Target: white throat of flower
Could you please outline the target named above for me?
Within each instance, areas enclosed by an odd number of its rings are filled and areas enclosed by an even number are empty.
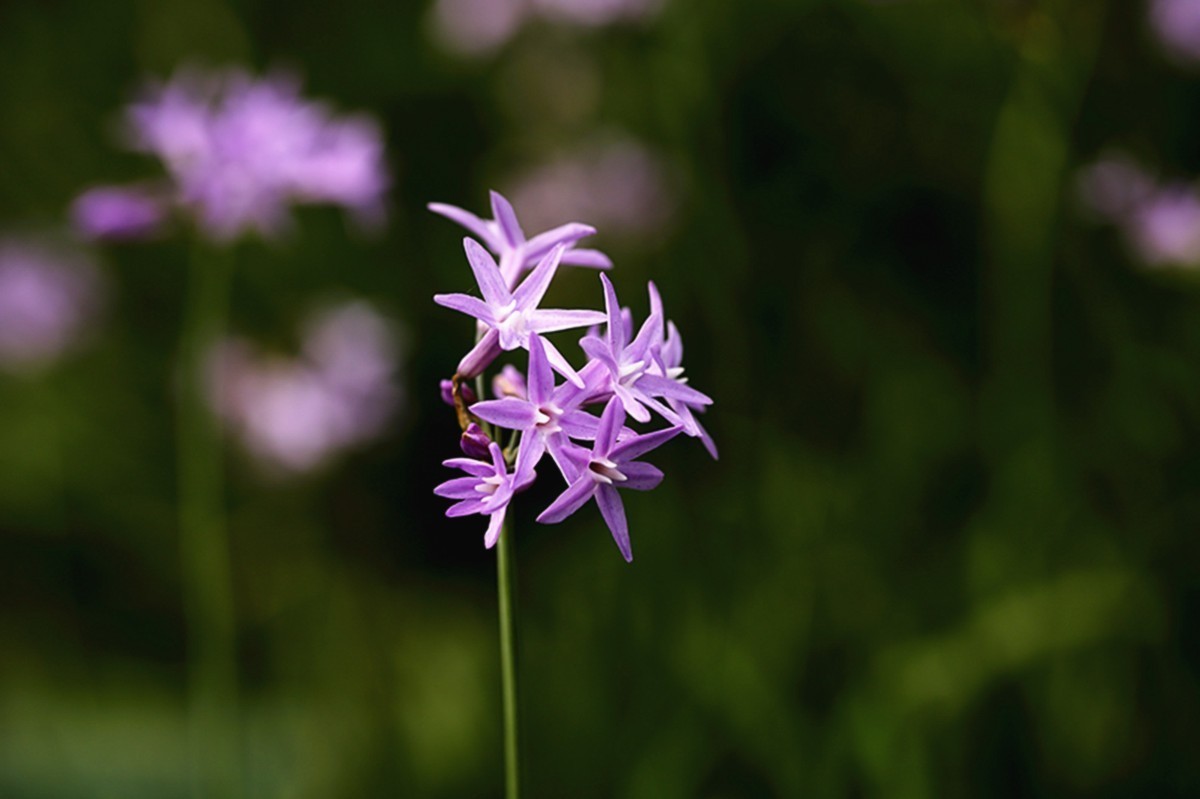
[[[623,482],[627,480],[627,476],[618,469],[616,463],[607,458],[592,458],[589,464],[589,473],[596,482],[606,485],[611,485],[615,482]]]

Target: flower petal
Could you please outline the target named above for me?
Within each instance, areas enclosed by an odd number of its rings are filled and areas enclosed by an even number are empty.
[[[546,447],[552,459],[569,485],[578,478],[588,462],[590,455],[589,451],[570,442],[567,437],[561,431],[546,437]]]
[[[682,432],[682,427],[677,426],[656,431],[625,440],[617,444],[609,454],[610,459],[620,464],[631,461],[656,448]]]
[[[555,274],[564,251],[563,245],[558,245],[545,256],[515,290],[512,296],[519,310],[528,311],[537,307]]]
[[[592,325],[603,322],[605,317],[601,312],[588,310],[538,309],[527,313],[527,322],[531,330],[543,333],[554,332]]]
[[[531,333],[529,337],[529,372],[527,384],[527,395],[532,402],[539,405],[548,402],[553,394],[555,386],[555,379],[547,357],[542,339],[535,333]]]
[[[538,431],[527,431],[522,435],[516,459],[514,482],[517,486],[524,486],[532,482],[536,475],[535,468],[546,451],[546,437]]]
[[[608,457],[616,442],[619,433],[624,423],[626,414],[620,399],[614,396],[605,407],[598,426],[593,453],[600,457]]]
[[[502,531],[504,522],[506,515],[507,506],[503,506],[491,514],[489,520],[489,524],[484,537],[485,548],[492,549],[498,541]]]
[[[440,305],[466,314],[488,324],[494,324],[495,316],[491,307],[483,301],[475,297],[459,293],[452,294],[439,294],[434,296],[434,301]]]
[[[620,471],[627,477],[626,481],[620,484],[620,488],[641,491],[647,491],[659,486],[664,476],[661,470],[651,464],[639,461],[630,461],[620,464]]]
[[[632,562],[632,554],[628,528],[623,504],[616,489],[610,485],[599,485],[596,494],[596,500],[602,515],[622,555],[627,562]]]
[[[453,518],[482,513],[487,509],[486,504],[480,499],[466,499],[453,505],[445,511],[447,517]]]
[[[506,397],[498,400],[489,400],[478,402],[470,407],[471,413],[488,422],[509,430],[525,430],[533,427],[538,409],[528,401],[513,397]]]
[[[461,378],[472,378],[480,374],[501,353],[498,330],[490,327],[484,334],[479,341],[463,358],[458,364],[457,371]]]
[[[525,242],[525,236],[519,225],[515,212],[510,202],[496,191],[491,191],[490,195],[492,208],[495,221],[509,246],[514,248],[519,246]]]
[[[586,501],[592,497],[598,484],[585,472],[573,483],[549,506],[536,518],[538,522],[548,524],[558,523],[578,510]]]
[[[599,418],[587,412],[577,409],[565,412],[559,420],[559,426],[569,437],[577,439],[594,440],[599,428]]]
[[[563,256],[562,264],[566,265],[606,270],[612,267],[612,260],[605,253],[592,249],[577,249],[568,250]]]
[[[627,388],[614,381],[613,384],[613,392],[616,398],[620,400],[624,407],[626,412],[637,421],[643,423],[648,422],[651,417],[650,413],[633,393]]]
[[[436,496],[459,500],[471,498],[479,498],[480,494],[475,488],[480,485],[479,477],[461,477],[449,480],[435,487],[434,492]]]
[[[622,317],[622,312],[613,286],[606,274],[601,274],[600,278],[604,289],[607,321],[606,341],[612,353],[621,353],[625,346],[625,332]]]
[[[483,477],[493,475],[493,470],[490,464],[471,458],[457,457],[442,461],[443,465],[447,467],[460,469],[475,477]]]
[[[456,206],[440,203],[428,203],[427,209],[449,219],[465,228],[483,240],[486,245],[494,250],[500,250],[499,241],[492,226],[488,222],[469,212]]]
[[[553,368],[566,378],[578,388],[586,388],[586,384],[582,378],[574,369],[557,348],[549,340],[543,339],[543,343],[546,353],[548,361]]]
[[[537,235],[527,241],[525,249],[526,258],[531,261],[540,259],[556,245],[561,244],[572,245],[579,240],[596,234],[596,230],[589,225],[578,223],[569,223]]]
[[[475,240],[468,237],[463,240],[465,253],[477,283],[487,304],[493,307],[502,307],[508,304],[512,299],[498,266],[490,254]]]
[[[580,339],[579,344],[586,355],[604,365],[614,374],[619,371],[616,362],[615,358],[606,341],[590,336],[586,336]]]
[[[648,351],[652,346],[661,342],[663,337],[663,325],[661,315],[652,313],[644,322],[636,337],[629,345],[626,352],[626,361],[642,360],[646,358]]]
[[[636,387],[651,396],[658,396],[680,401],[690,405],[706,406],[712,404],[712,399],[706,395],[684,384],[672,379],[650,374],[644,374],[636,381]]]

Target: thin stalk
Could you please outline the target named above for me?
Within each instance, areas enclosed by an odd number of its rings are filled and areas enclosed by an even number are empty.
[[[515,637],[512,586],[514,581],[511,542],[512,531],[511,525],[506,523],[500,534],[497,545],[497,567],[503,712],[504,758],[505,762],[505,799],[519,799],[519,778],[517,694],[515,663]]]
[[[229,255],[198,246],[191,261],[179,356],[177,432],[181,580],[187,627],[188,676],[188,719],[192,791],[194,797],[232,799],[241,795],[241,742],[235,638],[236,632],[228,534],[225,522],[221,447],[216,423],[205,401],[206,356],[224,328],[228,311]]]

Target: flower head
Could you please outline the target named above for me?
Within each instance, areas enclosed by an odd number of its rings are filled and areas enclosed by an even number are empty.
[[[528,347],[530,334],[565,330],[595,324],[605,318],[599,312],[584,310],[551,310],[538,308],[565,251],[565,245],[559,244],[544,255],[538,265],[515,290],[510,291],[495,261],[476,241],[466,237],[464,247],[483,299],[464,294],[436,294],[434,299],[439,305],[470,315],[481,323],[485,331],[474,348],[459,362],[458,372],[460,377],[467,378],[477,375],[502,351]],[[566,359],[552,344],[546,342],[547,353],[552,366],[578,385],[584,384]]]
[[[674,427],[617,441],[625,418],[625,412],[619,399],[614,396],[608,403],[599,422],[593,447],[590,453],[576,446],[567,455],[577,463],[576,477],[562,494],[536,518],[541,523],[557,523],[571,515],[593,497],[621,553],[627,562],[632,562],[632,551],[624,508],[617,489],[651,490],[661,482],[663,475],[659,469],[636,459],[676,436],[682,428]]]
[[[323,105],[301,98],[297,81],[285,75],[256,79],[240,71],[212,74],[184,71],[167,83],[150,86],[126,113],[129,144],[134,149],[157,156],[166,168],[170,183],[162,189],[136,195],[112,186],[79,198],[75,222],[86,235],[130,237],[143,228],[156,229],[155,210],[161,218],[172,207],[187,211],[209,237],[223,242],[250,231],[272,236],[288,226],[290,205],[302,203],[338,204],[365,221],[379,220],[388,183],[380,133],[374,122],[364,117],[336,117]]]
[[[607,256],[596,250],[573,248],[578,241],[594,234],[596,230],[590,226],[577,223],[569,223],[527,239],[508,200],[497,192],[491,191],[493,219],[485,220],[461,208],[441,203],[429,203],[428,209],[461,225],[480,239],[490,251],[500,259],[500,269],[505,285],[512,288],[523,273],[538,263],[559,244],[566,248],[560,259],[563,264],[606,269],[611,267],[611,262]]]
[[[442,462],[445,466],[463,470],[468,476],[448,480],[435,488],[434,493],[442,497],[457,500],[446,512],[447,517],[457,517],[475,514],[486,515],[490,517],[484,540],[486,548],[492,548],[498,540],[508,505],[517,487],[515,474],[509,472],[502,452],[498,444],[491,442],[488,451],[491,457],[490,461],[467,458],[453,458]]]
[[[251,454],[264,465],[276,471],[298,473],[313,470],[343,450],[370,440],[382,431],[401,399],[392,379],[398,358],[394,330],[374,309],[362,302],[349,302],[331,308],[311,318],[304,327],[302,356],[294,358],[261,355],[244,341],[226,341],[215,349],[210,362],[210,399],[215,410]]]
[[[48,364],[76,343],[87,324],[94,316],[101,299],[100,277],[90,262],[78,254],[18,241],[0,241],[0,367],[17,372],[32,371]]]

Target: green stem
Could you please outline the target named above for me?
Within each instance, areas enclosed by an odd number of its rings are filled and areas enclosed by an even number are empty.
[[[216,423],[206,403],[205,371],[208,354],[224,327],[228,309],[229,257],[198,245],[191,263],[179,356],[179,387],[177,420],[181,578],[187,626],[189,739],[193,796],[233,798],[241,794],[241,745],[235,640],[236,629],[228,536],[225,523],[221,447]]]
[[[505,775],[505,799],[519,799],[517,692],[515,665],[515,640],[512,586],[513,580],[513,563],[511,547],[512,526],[506,524],[501,531],[497,545],[497,566],[503,709],[503,724]]]

